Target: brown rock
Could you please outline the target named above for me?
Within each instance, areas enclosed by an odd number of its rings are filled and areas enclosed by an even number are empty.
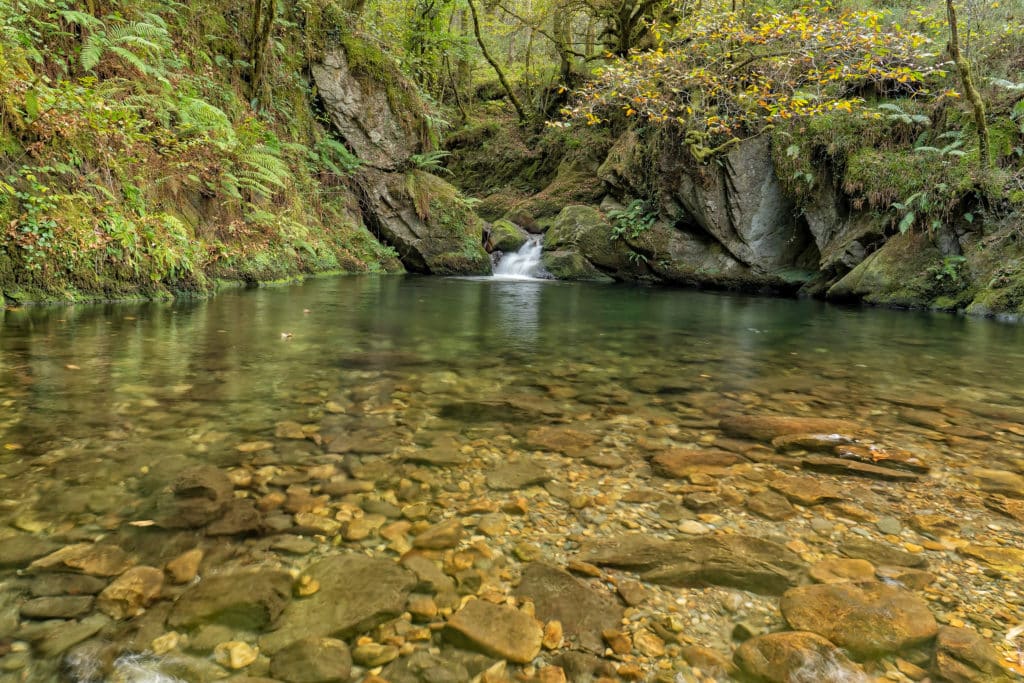
[[[766,490],[755,494],[746,500],[747,509],[760,516],[771,520],[778,521],[788,519],[798,514],[786,497],[774,491]]]
[[[874,541],[858,536],[852,535],[840,544],[839,551],[848,557],[867,560],[873,563],[876,567],[885,566],[911,567],[920,568],[927,566],[927,560],[923,555],[911,553],[895,548],[890,545]]]
[[[136,566],[123,573],[101,592],[97,600],[97,609],[111,617],[118,620],[138,615],[159,596],[163,585],[164,575],[160,569],[148,566]]]
[[[167,622],[171,628],[191,628],[201,624],[216,623],[240,629],[259,631],[273,623],[281,613],[291,596],[293,579],[289,573],[277,571],[263,570],[252,572],[241,572],[209,576],[189,589],[176,601]]]
[[[543,629],[540,623],[530,615],[510,607],[492,604],[481,600],[470,600],[448,620],[445,630],[445,637],[454,644],[517,663],[529,663],[540,651],[543,635]]]
[[[922,459],[911,452],[903,449],[888,447],[884,448],[876,445],[843,444],[835,446],[834,451],[837,458],[857,461],[862,463],[904,470],[920,474],[927,474],[931,469]]]
[[[188,583],[194,579],[198,573],[200,565],[204,556],[204,551],[198,548],[194,548],[185,552],[168,562],[165,568],[173,583],[180,584]]]
[[[923,643],[935,636],[938,626],[925,601],[908,591],[882,583],[864,582],[857,584],[850,583],[820,584],[791,589],[782,596],[780,607],[784,618],[793,629],[816,633],[851,652],[853,656],[868,658],[897,652]]]
[[[557,452],[572,457],[579,457],[585,454],[599,439],[596,435],[567,427],[543,426],[529,431],[524,441],[525,445],[530,448]]]
[[[743,461],[740,456],[726,451],[697,449],[674,448],[658,454],[651,461],[652,471],[658,476],[669,478],[685,478],[695,474],[717,474],[725,472],[731,466]]]
[[[843,500],[846,496],[837,488],[814,477],[804,476],[790,476],[780,478],[771,482],[770,487],[779,492],[793,503],[805,506],[810,506],[833,501]]]
[[[796,631],[762,635],[746,641],[735,651],[734,660],[739,669],[757,680],[772,683],[793,683],[797,681],[821,681],[858,680],[858,674],[863,678],[863,670],[851,661],[834,645],[826,639],[813,633]]]
[[[93,576],[116,576],[129,568],[133,563],[128,554],[119,547],[105,544],[80,543],[64,547],[31,563],[29,569],[51,569],[76,571]]]
[[[907,482],[919,480],[915,473],[865,463],[855,460],[813,455],[801,457],[801,466],[805,469],[813,471],[842,475],[863,477],[887,481]]]
[[[412,541],[415,548],[436,550],[454,548],[459,542],[463,533],[463,529],[460,518],[453,518],[430,527],[424,531]]]
[[[681,654],[687,663],[713,676],[726,676],[732,678],[736,673],[736,666],[725,656],[709,648],[697,645],[688,645],[681,648]]]
[[[1008,683],[1012,679],[1000,664],[1000,657],[996,649],[973,631],[965,628],[941,627],[938,632],[932,664],[932,670],[941,679],[950,683]]]
[[[969,544],[959,549],[960,553],[978,561],[1003,575],[1012,577],[1024,575],[1024,550],[1016,548],[999,546],[986,546],[974,544]]]
[[[602,638],[608,646],[615,654],[622,655],[630,653],[632,649],[632,644],[628,635],[614,628],[610,628],[602,631]]]
[[[719,423],[719,427],[728,437],[749,438],[769,442],[780,436],[802,434],[841,435],[849,440],[864,430],[857,424],[846,420],[826,418],[798,417],[771,415],[741,415],[723,419]]]
[[[171,484],[169,491],[161,493],[157,502],[157,523],[161,526],[169,528],[199,528],[220,517],[226,507],[233,499],[233,485],[226,474],[214,466],[203,465],[185,470]]]
[[[999,495],[995,495],[985,500],[986,507],[1021,523],[1024,523],[1024,500],[1018,500]]]
[[[875,568],[869,561],[858,559],[834,558],[826,558],[811,566],[809,570],[810,577],[820,583],[837,583],[871,581],[875,579]]]

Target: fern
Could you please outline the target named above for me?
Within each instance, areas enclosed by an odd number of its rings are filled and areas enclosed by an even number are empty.
[[[450,175],[451,171],[443,166],[443,160],[452,153],[444,150],[438,150],[421,154],[414,154],[410,156],[410,161],[415,168],[431,173],[435,173],[442,172]]]
[[[179,126],[184,133],[202,132],[213,138],[225,141],[228,145],[233,146],[236,140],[234,128],[226,113],[219,108],[200,98],[184,97],[178,106],[177,111]]]
[[[260,145],[244,151],[238,155],[236,173],[239,188],[246,189],[265,198],[271,197],[276,189],[281,190],[287,188],[291,180],[291,172],[287,165],[272,148],[266,145]]]
[[[338,141],[330,138],[325,138],[318,141],[315,148],[316,154],[313,160],[337,175],[344,176],[350,176],[360,168],[362,161],[349,150],[345,145]]]

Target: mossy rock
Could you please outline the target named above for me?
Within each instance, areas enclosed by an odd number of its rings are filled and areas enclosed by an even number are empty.
[[[556,217],[546,235],[544,247],[546,251],[575,250],[596,267],[609,272],[639,274],[631,250],[624,240],[617,239],[610,222],[598,209],[591,206],[567,206]]]
[[[561,280],[574,280],[612,282],[613,278],[601,272],[581,254],[574,250],[561,249],[552,251],[544,251],[541,261],[544,268],[552,275]]]
[[[527,240],[525,232],[509,220],[501,219],[491,224],[488,242],[492,250],[504,252],[515,252],[519,250]]]

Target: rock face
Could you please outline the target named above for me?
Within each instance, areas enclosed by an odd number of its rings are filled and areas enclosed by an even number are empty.
[[[737,650],[734,656],[735,663],[743,672],[756,680],[772,683],[793,683],[797,681],[847,681],[860,683],[867,680],[859,666],[850,661],[834,644],[814,633],[796,631],[794,632],[774,633],[756,637],[746,641]]]
[[[555,621],[561,622],[565,635],[578,641],[583,648],[599,653],[603,651],[601,631],[618,627],[624,610],[615,601],[592,588],[561,569],[537,562],[529,564],[524,571],[521,582],[516,591],[516,596],[534,601],[536,617],[546,622]]]
[[[778,594],[797,583],[804,566],[799,557],[783,546],[763,539],[735,534],[699,537],[692,540],[674,542],[651,539],[635,533],[584,546],[579,559],[593,564],[639,570],[644,580],[671,586],[690,586],[721,585],[768,594]]]
[[[282,614],[276,630],[265,635],[260,641],[261,649],[272,654],[305,637],[325,637],[346,638],[366,631],[381,623],[402,613],[409,593],[417,583],[416,577],[397,563],[384,559],[377,559],[355,554],[345,554],[331,557],[310,566],[304,574],[320,584],[320,590],[308,597],[291,602]]]
[[[908,591],[882,583],[865,582],[860,584],[846,583],[821,584],[796,588],[784,593],[780,603],[780,609],[788,624],[795,629],[817,633],[860,658],[869,658],[896,652],[924,643],[936,635],[938,626],[925,601]]]
[[[325,53],[322,61],[310,68],[325,107],[338,134],[365,164],[357,175],[361,207],[368,227],[381,239],[395,248],[404,265],[411,271],[440,274],[484,274],[490,272],[490,261],[482,245],[483,223],[461,199],[456,189],[441,179],[414,168],[411,157],[424,149],[422,142],[426,134],[425,108],[415,90],[389,57],[367,42],[349,35],[342,45]]]
[[[451,617],[446,626],[445,637],[456,645],[479,651],[485,654],[518,663],[529,663],[540,651],[543,635],[542,625],[530,615],[510,607],[497,605],[480,600],[471,600]]]

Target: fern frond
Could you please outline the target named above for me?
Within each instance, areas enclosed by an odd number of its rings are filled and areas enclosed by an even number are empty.
[[[80,56],[80,64],[84,71],[91,71],[99,62],[104,50],[106,43],[106,36],[104,32],[101,31],[90,34],[84,42]]]
[[[74,10],[61,10],[58,14],[66,22],[91,30],[95,30],[102,29],[103,25],[102,21],[88,13]]]

